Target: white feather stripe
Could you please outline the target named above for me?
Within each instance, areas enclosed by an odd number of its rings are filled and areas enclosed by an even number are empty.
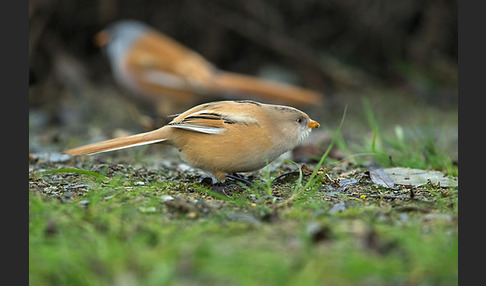
[[[236,122],[241,123],[246,125],[257,124],[259,123],[259,120],[255,117],[251,115],[240,113],[229,113],[225,114],[225,119]]]
[[[156,143],[162,142],[168,140],[166,139],[156,139],[158,140],[154,140],[142,142],[137,143],[119,147],[111,149],[109,149],[93,153],[89,153],[89,155],[91,155],[106,152],[110,152],[112,151],[124,149],[133,147],[146,145]]]
[[[172,125],[168,125],[171,127],[188,130],[208,134],[220,134],[226,130],[225,128],[206,126],[187,124],[174,124]]]

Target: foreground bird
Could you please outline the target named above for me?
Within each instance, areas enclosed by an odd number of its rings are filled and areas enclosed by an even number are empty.
[[[171,108],[178,107],[187,108],[197,102],[204,102],[211,96],[227,96],[232,99],[252,97],[266,102],[299,106],[319,104],[322,99],[321,94],[313,91],[286,84],[268,81],[240,74],[227,72],[218,69],[200,55],[167,36],[140,22],[129,20],[124,20],[113,23],[95,36],[95,43],[106,50],[116,81],[136,94],[141,95],[155,102],[161,114],[167,115],[172,113]]]
[[[169,123],[161,128],[148,132],[86,145],[65,151],[65,154],[73,155],[92,154],[161,142],[178,148],[185,160],[194,167],[210,172],[217,181],[223,181],[227,174],[259,170],[277,158],[282,154],[292,149],[310,134],[312,128],[319,128],[319,123],[313,120],[305,113],[292,107],[259,103],[254,101],[244,100],[240,101],[222,101],[207,103],[196,106],[177,116]]]

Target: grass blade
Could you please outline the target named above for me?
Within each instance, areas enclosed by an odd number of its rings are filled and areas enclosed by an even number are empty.
[[[73,173],[86,175],[94,177],[97,179],[101,180],[105,180],[109,179],[105,176],[98,173],[86,170],[73,168],[61,168],[59,169],[43,171],[36,173],[33,174],[33,176],[41,176],[49,174],[68,173]]]

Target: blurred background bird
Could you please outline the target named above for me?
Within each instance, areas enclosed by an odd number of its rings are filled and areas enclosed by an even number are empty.
[[[200,55],[169,37],[141,22],[132,20],[120,20],[110,25],[95,35],[95,43],[105,51],[111,65],[113,75],[117,83],[131,91],[135,95],[140,96],[153,104],[159,116],[173,115],[177,110],[182,110],[197,103],[205,102],[216,98],[229,99],[255,99],[269,103],[287,104],[298,107],[314,105],[319,105],[324,97],[318,92],[283,83],[261,79],[257,77],[223,71],[219,69]]]
[[[112,24],[129,19],[135,19],[160,36],[160,31],[203,57],[202,61],[211,66],[213,75],[220,74],[219,69],[287,83],[319,92],[324,104],[303,106],[291,103],[276,103],[297,107],[325,126],[314,131],[309,139],[315,146],[299,146],[297,161],[315,160],[306,153],[322,154],[331,140],[328,130],[334,130],[340,123],[345,105],[348,109],[342,135],[346,141],[361,144],[361,139],[370,136],[370,124],[363,112],[366,101],[378,120],[383,117],[383,133],[394,133],[397,125],[428,123],[431,116],[446,127],[444,143],[453,157],[457,157],[457,55],[457,1],[414,1],[392,2],[384,0],[374,1],[372,6],[368,1],[342,0],[310,1],[260,1],[256,0],[234,1],[229,4],[225,1],[89,1],[89,5],[82,1],[29,0],[29,151],[60,150],[53,145],[69,146],[137,133],[158,128],[172,119],[155,112],[157,106],[165,106],[168,114],[177,114],[204,101],[247,98],[262,102],[273,103],[249,92],[223,91],[203,93],[202,85],[198,85],[198,93],[192,92],[194,85],[183,93],[167,89],[162,97],[168,104],[157,104],[153,98],[157,96],[152,91],[143,96],[136,88],[140,80],[132,80],[130,90],[118,84],[110,64],[108,49]],[[94,43],[93,36],[104,29],[107,33],[100,33],[97,39],[106,41],[102,49]],[[161,89],[160,85],[153,84],[152,89]],[[188,107],[181,106],[184,98]],[[180,94],[189,94],[189,100]]]

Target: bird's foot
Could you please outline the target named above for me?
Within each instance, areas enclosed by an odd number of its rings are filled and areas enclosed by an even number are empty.
[[[250,186],[252,185],[251,181],[250,181],[246,179],[242,176],[240,174],[234,173],[232,174],[227,174],[226,177],[234,181],[240,182],[246,185],[246,186]]]

